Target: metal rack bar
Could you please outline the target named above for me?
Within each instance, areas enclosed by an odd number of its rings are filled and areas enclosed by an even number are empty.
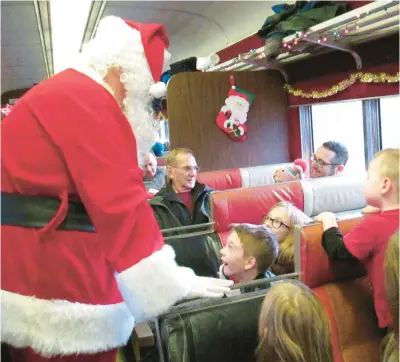
[[[399,12],[399,5],[398,1],[380,1],[371,3],[314,26],[307,30],[307,36],[295,34],[285,37],[281,42],[286,43],[292,42],[297,38],[309,43],[320,45],[326,48],[330,48],[347,52],[352,55],[355,60],[358,69],[362,68],[362,61],[359,55],[353,50],[349,44],[345,44],[336,40],[330,41],[318,41],[317,36],[320,37],[327,31],[334,31],[347,25],[350,26],[373,27],[367,30],[371,33],[371,38],[382,35],[382,31],[393,32],[392,26],[398,26]],[[257,48],[250,54],[243,55],[208,69],[207,71],[234,71],[266,69],[272,68],[267,64],[263,65],[258,61],[263,58],[264,47]],[[365,30],[348,36],[342,36],[341,39],[349,40],[350,42],[355,44],[359,40],[365,41],[369,34]],[[299,58],[299,54],[295,54],[288,52],[279,54],[277,61],[283,62],[291,61]],[[310,53],[304,53],[307,57]],[[357,39],[357,35],[361,37]]]

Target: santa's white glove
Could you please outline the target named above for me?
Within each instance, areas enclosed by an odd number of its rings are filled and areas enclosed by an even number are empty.
[[[186,298],[188,299],[203,298],[221,298],[226,293],[230,292],[230,288],[233,284],[233,281],[229,280],[225,280],[213,278],[196,276],[193,281],[192,287],[188,294]]]

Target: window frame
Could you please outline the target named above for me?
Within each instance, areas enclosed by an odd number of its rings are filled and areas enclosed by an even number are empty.
[[[382,97],[377,98],[377,99],[379,106],[379,132],[380,142],[380,146],[379,150],[381,150],[383,149],[383,145],[382,128],[382,121],[381,104],[381,99],[393,97],[400,97],[400,93],[396,94],[395,94]]]

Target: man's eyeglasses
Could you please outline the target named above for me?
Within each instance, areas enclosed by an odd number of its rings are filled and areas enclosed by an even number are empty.
[[[196,173],[198,173],[200,169],[199,166],[193,166],[195,167],[188,166],[178,167],[174,166],[170,166],[170,167],[184,171],[186,173],[190,173],[192,171]]]
[[[325,166],[336,166],[340,164],[336,163],[328,163],[319,158],[318,158],[313,154],[311,158],[311,161],[314,162],[321,168]]]
[[[289,229],[291,228],[286,224],[280,220],[278,219],[273,219],[268,215],[263,219],[263,223],[266,224],[268,224],[272,226],[273,228],[278,229],[283,225],[284,226]]]

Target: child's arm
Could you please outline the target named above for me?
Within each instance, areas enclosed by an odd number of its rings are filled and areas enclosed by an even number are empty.
[[[329,257],[336,260],[354,260],[356,259],[349,251],[345,245],[343,240],[343,236],[338,227],[335,215],[329,212],[324,212],[315,217],[314,220],[317,221],[322,222],[324,230],[322,237],[322,244]]]

